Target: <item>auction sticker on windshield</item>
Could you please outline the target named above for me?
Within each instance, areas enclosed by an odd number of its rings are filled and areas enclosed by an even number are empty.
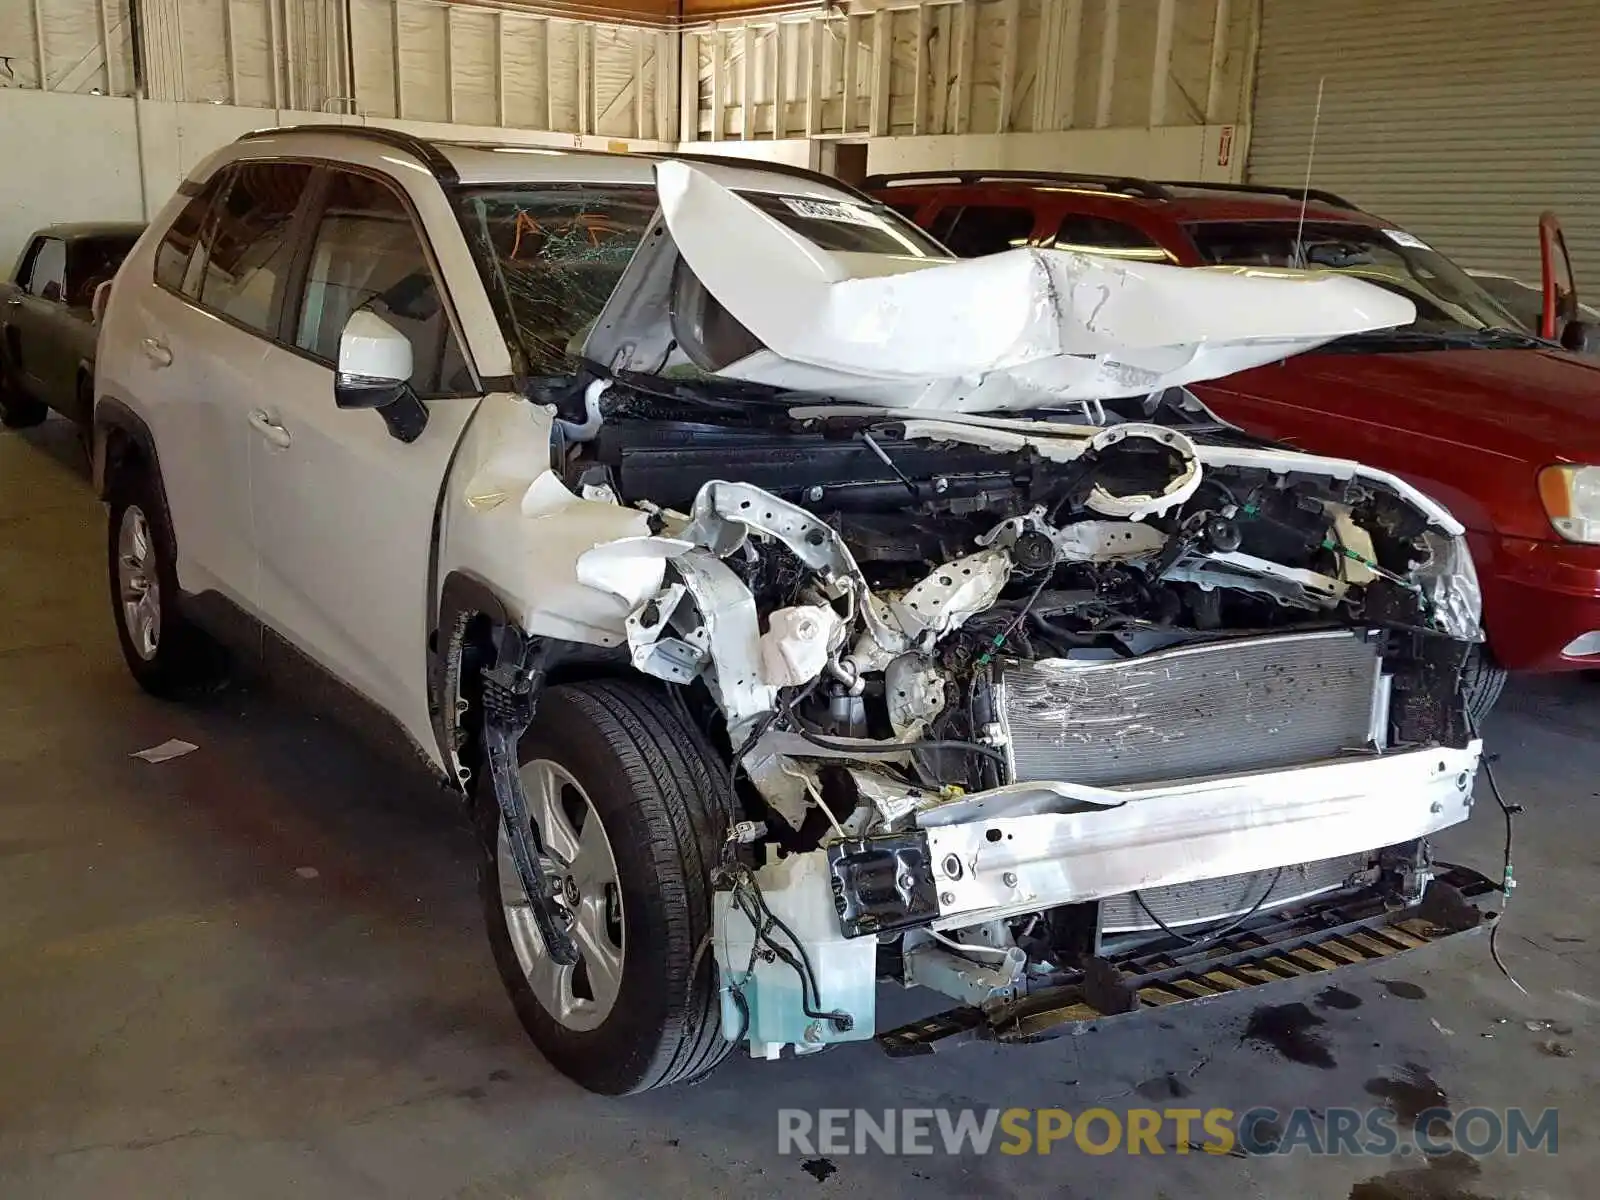
[[[1398,229],[1386,228],[1382,232],[1397,245],[1407,248],[1425,251],[1430,251],[1431,247],[1422,240],[1409,232]]]
[[[785,196],[781,198],[784,204],[799,216],[810,219],[855,224],[881,229],[882,224],[873,213],[864,208],[835,201],[823,200]]]

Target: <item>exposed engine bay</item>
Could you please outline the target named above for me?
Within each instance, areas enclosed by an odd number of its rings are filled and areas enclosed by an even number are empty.
[[[1213,418],[1183,391],[1026,422],[838,407],[807,409],[769,391],[621,376],[589,384],[586,410],[557,421],[556,458],[570,496],[647,512],[649,535],[597,544],[577,561],[579,578],[622,599],[631,666],[665,682],[724,743],[744,811],[717,870],[715,958],[722,978],[725,1034],[768,1056],[872,1035],[878,976],[933,987],[972,1007],[1007,1003],[1094,972],[1107,954],[1214,937],[1310,897],[1376,889],[1395,903],[1416,903],[1431,877],[1426,835],[1467,817],[1480,750],[1458,694],[1461,662],[1479,633],[1477,585],[1458,524],[1406,484],[1352,464],[1263,448]]]

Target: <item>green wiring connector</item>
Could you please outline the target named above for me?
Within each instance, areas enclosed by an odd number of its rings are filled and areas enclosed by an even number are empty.
[[[995,655],[1003,646],[1006,640],[1009,630],[994,636],[991,642],[991,646],[980,656],[977,662],[977,666],[982,667],[989,665]]]

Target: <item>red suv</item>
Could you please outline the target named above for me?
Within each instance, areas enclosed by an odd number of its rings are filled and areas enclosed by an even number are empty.
[[[1547,280],[1544,337],[1535,337],[1465,272],[1415,236],[1327,192],[1295,190],[1046,173],[931,172],[870,178],[865,187],[965,257],[1026,245],[1083,251],[1130,260],[1191,266],[1271,266],[1349,273],[1399,292],[1416,303],[1417,318],[1410,326],[1340,339],[1319,350],[1192,388],[1218,414],[1251,432],[1325,455],[1347,457],[1390,470],[1441,499],[1466,526],[1483,587],[1488,651],[1474,667],[1475,708],[1481,716],[1498,694],[1506,669],[1544,671],[1600,666],[1600,367],[1562,347],[1585,348],[1594,331],[1581,323],[1558,225],[1542,222]]]

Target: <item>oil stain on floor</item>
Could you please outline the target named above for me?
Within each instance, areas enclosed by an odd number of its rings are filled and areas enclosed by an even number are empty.
[[[1336,1064],[1321,1028],[1327,1023],[1301,1002],[1256,1008],[1251,1016],[1242,1040],[1267,1046],[1289,1061],[1331,1070]]]

